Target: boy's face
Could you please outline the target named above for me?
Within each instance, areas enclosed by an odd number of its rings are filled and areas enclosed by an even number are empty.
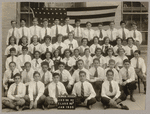
[[[78,21],[74,24],[78,27],[80,26],[80,22]]]
[[[96,37],[94,40],[94,43],[98,43],[98,39]]]
[[[11,38],[10,41],[11,45],[13,43],[15,43],[15,39],[13,38]]]
[[[16,67],[17,66],[13,63],[11,63],[10,66],[9,66],[12,71],[14,71],[14,70]]]
[[[50,58],[51,57],[50,53],[47,53],[46,56],[46,58]]]
[[[33,42],[37,42],[38,37],[36,36],[33,37]]]
[[[110,68],[114,68],[115,64],[114,62],[110,62],[109,65]]]
[[[71,33],[69,34],[68,35],[69,39],[73,39],[73,34]]]
[[[10,54],[11,56],[15,56],[16,52],[17,51],[11,51]]]
[[[27,49],[23,49],[22,52],[24,55],[27,54],[28,50]]]
[[[62,42],[62,36],[59,36],[58,38],[58,42]]]
[[[108,37],[105,41],[105,44],[109,44],[109,39]]]
[[[117,44],[121,44],[121,40],[119,38],[117,41]]]
[[[42,69],[45,73],[48,69],[48,66],[47,65],[43,65],[42,68]]]
[[[66,57],[69,57],[70,56],[70,52],[68,51],[65,52]]]
[[[60,79],[60,77],[59,76],[55,76],[54,78],[53,76],[53,81],[56,83],[58,83]]]
[[[107,76],[107,80],[110,81],[112,81],[114,76],[113,77],[113,73],[112,72],[108,72],[106,76]]]
[[[87,29],[90,29],[92,25],[90,24],[92,23],[89,23],[86,25]]]
[[[100,29],[101,31],[103,27],[100,23],[98,26],[99,31]]]
[[[48,38],[46,38],[45,43],[50,43],[50,39]]]
[[[37,82],[41,79],[40,75],[36,73],[33,77],[35,82]]]
[[[75,50],[74,55],[79,55],[79,51],[77,50]]]
[[[61,72],[64,68],[64,65],[62,64],[59,65],[59,69]]]
[[[112,22],[110,24],[110,28],[112,28],[113,29],[115,24]]]
[[[120,50],[119,53],[119,55],[123,55],[124,54],[124,50]]]
[[[33,21],[33,25],[36,26],[38,23],[37,19],[34,19]]]
[[[96,60],[93,62],[95,67],[97,68],[99,65],[100,64],[98,60]]]
[[[139,53],[138,52],[134,52],[134,57],[138,58],[139,57]]]
[[[86,79],[86,74],[84,73],[80,73],[79,76],[81,82],[84,82]]]
[[[128,44],[133,44],[133,40],[131,39],[129,39],[128,42]]]
[[[124,67],[128,69],[130,67],[130,63],[129,62],[125,62],[124,65]]]
[[[97,56],[100,56],[101,54],[101,50],[97,50],[96,53]]]
[[[113,54],[112,50],[109,50],[108,53],[108,55],[112,55]]]
[[[121,28],[125,28],[126,24],[124,23],[122,23],[121,26]]]
[[[83,63],[84,62],[80,61],[77,63],[79,69],[82,69],[83,67]]]
[[[23,19],[20,23],[22,28],[23,27],[27,24],[26,23]]]
[[[26,68],[27,71],[29,71],[31,67],[31,65],[30,64],[26,64],[25,68]]]
[[[16,22],[12,22],[11,25],[14,29],[16,26]]]
[[[55,19],[54,23],[57,25],[60,23],[59,19]]]
[[[65,21],[66,24],[69,24],[70,19],[68,18],[66,18]]]
[[[16,84],[20,84],[18,83],[22,81],[21,80],[20,76],[16,76],[14,79],[14,81]]]
[[[44,21],[43,24],[44,27],[47,27],[48,25],[48,21]]]
[[[87,45],[87,40],[84,39],[82,43],[83,45]]]
[[[136,30],[137,28],[137,26],[136,25],[132,25],[133,30]]]
[[[88,51],[87,49],[85,52],[85,55],[89,55],[90,53],[89,49]]]
[[[27,39],[25,37],[22,39],[22,43],[25,43],[23,44],[27,43]]]
[[[39,54],[37,51],[35,54],[35,58],[38,59],[40,55]]]

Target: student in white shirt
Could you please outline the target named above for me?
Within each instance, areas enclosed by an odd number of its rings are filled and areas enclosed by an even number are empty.
[[[94,89],[96,93],[96,100],[99,101],[100,101],[101,91],[101,87],[103,82],[105,78],[105,73],[103,68],[101,67],[100,66],[100,62],[98,58],[95,58],[93,61],[93,68],[92,66],[89,70],[90,74],[90,81],[93,86]]]
[[[18,69],[16,67],[16,63],[14,62],[10,62],[9,65],[9,69],[4,72],[3,81],[4,93],[5,91],[4,95],[6,96],[7,94],[8,88],[9,90],[10,85],[14,83],[14,76],[16,73],[20,73]]]
[[[63,54],[65,49],[67,49],[67,45],[62,41],[63,37],[62,34],[58,34],[56,38],[57,38],[57,42],[53,44],[53,53],[57,48],[59,51],[61,56]]]
[[[74,61],[79,61],[77,60],[81,59],[80,53],[78,48],[76,49],[75,49],[72,57],[76,60]]]
[[[64,37],[64,39],[66,39],[68,35],[69,32],[73,32],[74,30],[73,26],[69,24],[70,18],[69,17],[65,17],[64,20],[65,20],[65,24],[62,28],[62,33]]]
[[[137,24],[135,22],[131,24],[132,28],[132,30],[130,32],[130,36],[133,37],[133,38],[135,42],[134,42],[138,49],[139,51],[140,49],[140,45],[142,42],[142,36],[141,32],[137,30]]]
[[[78,48],[78,44],[77,40],[74,39],[74,36],[72,32],[69,32],[68,35],[68,39],[67,39],[63,42],[67,45],[67,49],[68,48],[73,52],[74,49]]]
[[[29,28],[30,30],[30,37],[33,37],[35,35],[39,36],[37,37],[40,38],[40,33],[41,27],[38,26],[38,18],[33,18],[32,22],[33,24],[34,25]]]
[[[9,39],[9,42],[7,48],[5,50],[5,54],[3,55],[6,55],[8,57],[10,54],[10,50],[11,48],[15,48],[16,50],[15,56],[16,55],[18,55],[18,45],[16,43],[16,38],[13,36],[12,35]]]
[[[20,24],[21,26],[18,30],[18,42],[19,40],[18,44],[21,44],[21,38],[24,36],[26,36],[28,40],[28,44],[30,44],[30,37],[31,39],[30,34],[30,30],[27,26],[26,28],[26,20],[24,19],[20,19]]]
[[[79,59],[76,63],[78,68],[79,69],[75,70],[72,76],[73,80],[74,83],[78,82],[80,80],[79,77],[79,72],[82,70],[86,72],[86,79],[89,80],[90,78],[89,71],[88,70],[84,68],[84,61],[81,59]]]
[[[60,52],[57,48],[53,53],[53,59],[52,59],[54,63],[54,71],[58,69],[58,65],[61,60],[62,62],[62,58],[60,56]]]
[[[73,85],[73,82],[72,77],[68,70],[65,69],[65,63],[61,62],[60,62],[58,67],[59,69],[55,71],[55,72],[59,73],[60,77],[60,83],[61,81],[64,85],[68,94],[71,94]]]
[[[2,103],[3,105],[12,109],[16,109],[17,111],[21,111],[25,103],[25,102],[24,98],[26,89],[25,86],[21,81],[21,75],[18,73],[14,75],[14,82],[10,87],[8,91],[7,98],[6,100],[5,97],[2,101]]]
[[[127,43],[128,43],[126,47],[125,46],[126,50],[126,54],[129,60],[131,60],[134,56],[134,51],[138,49],[136,45],[132,44],[134,43],[134,41],[132,37],[130,37],[127,39]]]
[[[80,27],[80,24],[81,20],[79,19],[75,19],[75,24],[74,33],[74,37],[77,41],[79,46],[81,45],[81,40],[83,37],[84,29]]]
[[[113,21],[111,21],[109,25],[111,27],[106,31],[108,38],[109,36],[110,42],[110,44],[113,46],[117,45],[116,44],[116,39],[118,36],[118,31],[115,27],[115,22]]]
[[[85,68],[89,70],[91,68],[93,61],[93,59],[90,54],[90,49],[88,48],[87,47],[84,51],[84,56],[80,58],[84,61],[84,68]]]
[[[32,67],[35,71],[39,71],[41,69],[41,65],[42,61],[40,57],[40,52],[39,51],[35,51],[34,56],[34,58],[31,62]]]
[[[96,47],[97,48],[101,48],[103,47],[99,45],[99,39],[96,35],[93,39],[93,43],[90,47],[91,56],[93,57],[95,54]]]
[[[59,25],[60,21],[61,20],[57,17],[55,17],[54,20],[54,26],[51,27],[51,31],[52,43],[53,44],[57,42],[57,36],[58,34],[62,34],[62,26]]]
[[[95,52],[95,56],[93,56],[93,59],[98,58],[100,61],[100,66],[105,69],[106,67],[106,61],[104,56],[102,56],[102,49],[100,48],[96,48]]]
[[[119,29],[118,30],[118,37],[122,38],[123,40],[123,44],[124,46],[127,45],[126,39],[129,37],[130,37],[130,33],[128,29],[125,28],[126,24],[126,22],[125,21],[121,21],[120,24],[121,28]]]
[[[107,34],[106,32],[103,28],[103,23],[101,21],[98,25],[98,30],[95,31],[95,37],[96,35],[99,39],[100,46],[101,45],[103,45],[103,40],[105,36],[106,38]]]
[[[74,70],[73,68],[75,64],[76,61],[75,60],[72,56],[71,58],[72,53],[71,50],[67,49],[64,51],[64,59],[63,57],[62,62],[66,63],[65,64],[65,69],[67,70],[72,74]]]
[[[111,70],[108,70],[106,73],[107,81],[106,79],[102,85],[102,90],[101,97],[102,95],[101,101],[103,105],[104,109],[106,109],[110,107],[122,109],[129,110],[129,108],[121,103],[123,101],[127,98],[126,97],[122,92],[122,95],[120,89],[119,91],[119,86],[117,82],[113,80],[114,74],[115,73]]]
[[[91,82],[90,84],[87,80],[86,82],[86,78],[87,72],[83,71],[80,71],[79,74],[80,81],[76,83],[75,84],[72,91],[72,94],[76,96],[76,106],[78,106],[80,104],[85,104],[83,105],[87,106],[88,109],[91,109],[93,104],[97,103],[96,102],[96,99],[95,98],[96,94],[91,84]]]
[[[26,62],[24,66],[25,66],[25,68],[21,74],[22,78],[22,83],[24,83],[26,87],[26,95],[28,95],[28,89],[30,82],[34,80],[33,77],[33,73],[35,72],[31,67],[31,63],[30,62]]]
[[[80,53],[80,56],[83,56],[84,54],[84,52],[86,48],[89,48],[88,44],[87,46],[88,42],[88,39],[86,38],[82,38],[81,42],[81,46],[78,48]]]
[[[16,67],[19,71],[23,71],[22,70],[19,64],[18,57],[15,56],[16,52],[16,49],[15,48],[11,48],[10,51],[10,56],[6,59],[5,64],[6,69],[9,69],[9,63],[11,62],[15,62],[16,63]]]
[[[41,43],[45,42],[43,41],[45,36],[48,36],[46,35],[51,36],[51,30],[48,26],[48,19],[44,18],[43,21],[43,28],[40,29],[40,39]]]
[[[21,67],[23,71],[24,69],[24,64],[27,62],[31,62],[31,56],[27,54],[28,50],[28,47],[23,46],[22,49],[22,54],[18,56],[18,60],[20,62],[18,62],[20,67]]]
[[[18,28],[16,28],[16,26],[17,22],[13,20],[12,19],[11,24],[12,28],[10,29],[9,30],[7,35],[6,44],[7,45],[9,45],[9,41],[10,37],[15,37],[16,38],[16,42],[18,45]]]
[[[140,56],[141,53],[140,50],[136,50],[134,53],[134,56],[131,60],[131,66],[134,67],[135,71],[137,75],[141,80],[143,82],[144,88],[144,94],[146,94],[146,66],[143,58],[141,57]]]
[[[135,80],[137,78],[136,75],[135,70],[130,64],[130,60],[126,59],[123,61],[123,64],[124,66],[121,70],[120,68],[119,75],[122,79],[122,85],[121,83],[122,89],[126,95],[126,96],[130,95],[130,100],[133,102],[135,102],[135,99],[133,97],[133,93],[136,88],[137,88]]]
[[[127,47],[122,45],[122,40],[119,36],[117,39],[116,37],[116,43],[117,43],[113,48],[115,56],[119,55],[118,54],[117,52],[118,48],[123,48],[125,50],[127,49],[124,47]]]
[[[95,36],[95,31],[90,27],[92,27],[92,23],[90,22],[86,22],[86,29],[84,29],[84,32],[83,37],[88,39],[89,43],[88,41],[88,46],[91,46],[92,44],[93,37]]]
[[[33,75],[34,81],[30,82],[29,87],[29,95],[25,95],[24,100],[25,98],[26,103],[26,107],[28,107],[30,109],[34,108],[35,109],[38,107],[40,107],[44,110],[45,109],[44,104],[46,96],[44,95],[44,91],[45,89],[44,84],[40,81],[41,77],[39,72],[37,71],[35,71]]]
[[[103,43],[102,48],[103,56],[107,56],[107,51],[109,48],[113,48],[113,46],[109,44],[110,40],[109,37],[105,37],[103,41],[104,41],[104,45]]]
[[[51,82],[48,86],[48,90],[49,94],[46,98],[45,100],[45,104],[49,110],[51,108],[56,108],[57,107],[58,97],[58,96],[67,95],[68,95],[65,88],[64,84],[61,82],[60,81],[60,77],[59,73],[54,73],[53,75],[53,79],[52,84]]]

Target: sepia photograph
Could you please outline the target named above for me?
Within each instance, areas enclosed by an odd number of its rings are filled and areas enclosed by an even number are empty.
[[[2,112],[31,112],[36,113],[36,111],[44,112],[45,110],[50,112],[60,110],[85,110],[83,111],[94,110],[145,110],[146,105],[147,83],[147,66],[148,62],[147,58],[148,46],[148,26],[149,2],[135,1],[105,1],[63,2],[38,2],[30,1],[26,2],[2,2],[2,57],[1,100]]]

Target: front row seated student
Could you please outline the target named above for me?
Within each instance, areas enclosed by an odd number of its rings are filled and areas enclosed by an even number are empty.
[[[65,87],[61,81],[60,83],[60,74],[55,72],[53,75],[53,80],[48,86],[49,97],[48,95],[45,100],[45,101],[44,105],[45,103],[45,107],[46,105],[48,109],[52,108],[56,108],[57,107],[58,97],[58,96],[63,95],[67,95],[67,93]]]
[[[55,71],[55,72],[59,73],[60,77],[60,83],[61,81],[64,85],[68,94],[71,94],[72,89],[73,85],[73,80],[71,75],[69,71],[65,69],[65,63],[61,62],[60,61],[58,68],[59,69]]]
[[[87,81],[86,80],[86,72],[84,71],[80,71],[79,74],[80,81],[74,84],[73,91],[72,89],[72,94],[76,96],[76,106],[79,106],[80,104],[86,106],[87,106],[88,109],[91,109],[93,104],[97,103],[96,102],[96,98],[95,100],[96,94],[91,83]]]
[[[44,91],[45,89],[44,84],[40,81],[41,77],[39,72],[37,71],[35,71],[33,75],[34,81],[30,82],[28,91],[29,93],[27,96],[26,94],[24,98],[26,102],[25,105],[25,107],[30,109],[39,107],[40,108],[44,109],[43,110],[45,109],[44,104],[46,96],[44,95]]]
[[[133,102],[135,102],[135,99],[133,97],[133,93],[136,88],[137,88],[136,83],[136,81],[135,81],[137,77],[135,71],[135,70],[130,64],[130,60],[126,59],[123,61],[123,67],[121,70],[120,68],[119,75],[122,79],[121,78],[122,81],[121,86],[123,87],[121,87],[124,92],[126,95],[126,96],[130,95],[130,100]]]
[[[2,98],[2,102],[3,108],[5,107],[18,110],[22,110],[23,107],[25,103],[24,97],[25,95],[26,89],[25,85],[21,82],[21,75],[18,73],[17,72],[14,76],[14,82],[10,87],[8,91],[7,97],[6,98],[4,97]]]
[[[3,85],[5,93],[4,97],[5,96],[7,96],[8,88],[9,90],[10,85],[14,83],[14,75],[17,73],[19,73],[19,71],[16,67],[16,63],[14,62],[10,62],[9,65],[9,69],[4,72],[3,81]]]
[[[115,73],[111,70],[109,70],[106,72],[106,76],[107,78],[102,85],[101,101],[103,105],[104,109],[106,109],[110,107],[122,109],[129,110],[129,108],[121,103],[123,101],[126,99],[126,96],[123,92],[121,95],[121,92],[119,88],[119,86],[117,82],[113,80],[114,74]]]
[[[99,101],[100,101],[101,91],[101,87],[103,82],[105,78],[105,73],[103,68],[101,67],[100,66],[100,60],[97,58],[96,57],[93,61],[93,68],[92,66],[89,70],[90,74],[90,81],[93,86],[94,89],[96,93],[96,100]]]

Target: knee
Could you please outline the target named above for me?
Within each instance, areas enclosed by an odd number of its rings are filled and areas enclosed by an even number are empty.
[[[43,95],[39,98],[43,101],[47,98],[45,97],[47,96]]]
[[[25,101],[26,101],[30,100],[28,95],[25,95],[24,97]]]

